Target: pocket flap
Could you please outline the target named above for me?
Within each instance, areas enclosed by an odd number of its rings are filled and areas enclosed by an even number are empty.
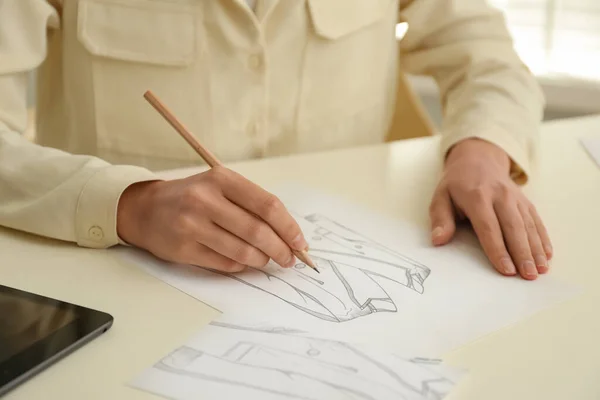
[[[376,22],[385,16],[394,0],[308,0],[310,12],[315,31],[319,35],[328,39],[337,39]]]
[[[189,5],[145,0],[121,2],[117,0],[83,0],[79,2],[78,19],[78,38],[87,50],[94,55],[136,62],[150,63],[171,66],[187,66],[194,60],[196,35],[196,9]]]

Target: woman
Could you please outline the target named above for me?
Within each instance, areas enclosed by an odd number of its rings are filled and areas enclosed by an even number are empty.
[[[301,250],[307,245],[297,224],[274,196],[226,168],[219,168],[181,180],[161,181],[150,171],[198,164],[198,158],[140,97],[147,88],[158,94],[208,147],[226,161],[369,144],[384,140],[394,108],[395,79],[399,65],[408,73],[433,75],[440,87],[445,109],[442,148],[446,160],[444,173],[431,205],[432,240],[437,246],[448,242],[454,233],[456,216],[468,217],[491,263],[500,273],[532,279],[547,271],[552,249],[542,221],[516,184],[528,178],[544,101],[533,77],[515,53],[501,14],[481,0],[295,0],[53,0],[4,0],[0,9],[0,225],[98,248],[127,243],[143,248],[164,259],[232,271],[262,266],[271,258],[284,267],[294,264],[289,246]],[[37,144],[28,143],[21,135],[26,126],[26,73],[38,67]],[[399,47],[394,37],[394,26],[400,18],[411,26]]]

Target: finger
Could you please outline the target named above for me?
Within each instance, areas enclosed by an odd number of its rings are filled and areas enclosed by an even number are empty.
[[[266,222],[291,248],[298,250],[306,250],[308,245],[300,228],[296,221],[290,214],[283,204],[278,198],[242,176],[232,171],[228,171],[223,181],[222,189],[225,196],[234,203],[256,215]]]
[[[263,254],[272,259],[281,266],[287,268],[294,265],[295,258],[290,248],[275,232],[269,225],[260,219],[226,199],[224,197],[221,201],[214,205],[214,210],[212,210],[213,221],[219,226],[242,240],[249,246],[257,249]]]
[[[533,257],[538,273],[543,274],[548,272],[549,266],[543,246],[536,224],[527,207],[519,203],[518,208],[526,229],[531,253]]]
[[[508,252],[504,242],[500,225],[491,203],[481,201],[474,203],[472,207],[464,207],[466,213],[481,244],[484,251],[498,272],[504,275],[511,276],[516,274],[516,268]]]
[[[445,189],[438,189],[435,193],[429,210],[432,228],[432,243],[437,246],[448,243],[454,234],[456,228],[454,210],[449,192]]]
[[[243,271],[246,267],[246,266],[222,255],[204,245],[197,243],[190,252],[188,256],[189,261],[186,263],[193,265],[229,273],[234,273]]]
[[[534,221],[543,246],[546,257],[548,260],[552,259],[553,253],[553,248],[548,232],[537,211],[533,205],[529,205],[529,213]]]
[[[257,268],[262,268],[268,263],[269,257],[260,250],[231,233],[216,224],[212,224],[212,226],[204,228],[198,237],[197,242],[240,264]]]
[[[512,203],[505,202],[496,204],[494,208],[497,214],[505,241],[510,254],[522,277],[529,280],[536,279],[538,275],[531,251],[528,235],[525,224],[516,204]]]

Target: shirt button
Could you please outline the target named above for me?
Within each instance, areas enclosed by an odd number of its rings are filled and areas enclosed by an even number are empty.
[[[94,226],[90,228],[88,232],[90,239],[97,241],[101,241],[104,237],[103,229],[97,226]]]
[[[248,60],[248,64],[251,69],[253,70],[257,70],[261,67],[262,63],[262,57],[259,55],[258,55],[254,54],[256,55],[251,55]]]

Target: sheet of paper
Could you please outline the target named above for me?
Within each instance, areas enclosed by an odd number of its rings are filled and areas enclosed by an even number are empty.
[[[548,276],[542,276],[536,281],[528,281],[515,277],[504,277],[493,271],[473,237],[467,234],[458,236],[449,247],[433,248],[430,244],[428,231],[364,209],[342,200],[321,194],[304,187],[289,186],[272,189],[295,215],[310,245],[310,255],[317,264],[321,275],[301,263],[290,269],[282,269],[272,264],[264,271],[252,269],[237,275],[222,274],[195,267],[166,264],[145,253],[129,248],[120,250],[125,257],[153,275],[180,290],[214,307],[223,313],[217,320],[251,327],[276,326],[296,329],[306,334],[355,342],[374,343],[405,353],[434,357],[517,321],[573,295],[576,290]]]
[[[587,137],[580,139],[582,144],[588,153],[600,168],[600,137]]]
[[[173,400],[202,399],[210,400],[233,399],[287,400],[294,399],[327,400],[347,399],[358,400],[432,400],[443,399],[465,372],[444,366],[439,360],[415,358],[403,358],[395,354],[374,351],[344,342],[297,336],[288,332],[268,330],[249,330],[241,327],[211,324],[184,345],[176,349],[133,380],[129,385]]]

